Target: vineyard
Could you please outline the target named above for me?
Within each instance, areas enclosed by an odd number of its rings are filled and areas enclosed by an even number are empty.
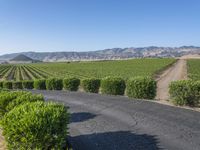
[[[21,65],[1,65],[0,68],[0,76],[1,80],[13,80],[17,81],[24,80],[33,80],[38,79],[47,78],[51,75],[50,74],[43,71],[39,69],[34,67],[35,66]]]
[[[13,80],[17,81],[24,80],[31,80],[47,78],[51,77],[64,78],[70,76],[77,77],[81,79],[83,78],[94,77],[100,78],[108,76],[116,76],[121,77],[125,79],[132,77],[139,76],[152,76],[157,72],[166,66],[174,62],[176,60],[172,59],[134,59],[132,60],[109,61],[87,62],[74,62],[68,63],[70,62],[54,63],[37,63],[33,64],[13,65],[1,65],[0,68],[0,76],[1,80]]]
[[[187,61],[188,70],[188,74],[189,78],[193,79],[194,80],[199,80],[200,78],[200,60],[198,59],[192,59]]]

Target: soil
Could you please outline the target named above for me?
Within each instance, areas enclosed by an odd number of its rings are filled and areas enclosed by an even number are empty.
[[[187,79],[187,67],[186,60],[184,59],[179,59],[176,63],[171,66],[171,67],[164,71],[163,72],[157,79],[157,94],[156,99],[162,101],[170,100],[169,99],[169,85],[172,81],[181,80]]]

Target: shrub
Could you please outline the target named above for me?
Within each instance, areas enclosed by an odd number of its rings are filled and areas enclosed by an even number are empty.
[[[26,89],[33,89],[34,87],[34,81],[23,81],[22,84],[23,88]]]
[[[136,78],[129,79],[127,82],[127,87],[126,92],[128,97],[134,98],[145,99],[154,99],[156,95],[156,90],[157,86],[156,85],[156,81],[155,81],[152,79],[148,77],[134,77]]]
[[[33,102],[40,101],[44,101],[44,99],[43,95],[39,94],[26,93],[21,95],[20,95],[11,101],[6,108],[7,111],[9,111],[13,109],[15,107],[21,104],[23,104],[27,102]]]
[[[7,106],[14,98],[15,100],[16,96],[11,94],[8,92],[1,92],[0,97],[0,117],[2,118],[3,115],[7,112],[6,109]]]
[[[10,103],[19,96],[29,93],[30,92],[18,91],[10,92],[6,91],[2,91],[0,94],[0,114],[1,118],[8,110],[7,111],[7,107],[9,104]]]
[[[100,85],[100,79],[92,78],[88,78],[90,79],[83,79],[81,82],[81,86],[83,87],[84,91],[94,93],[98,93]]]
[[[3,81],[0,81],[0,88],[3,88]]]
[[[10,81],[4,81],[3,84],[3,88],[8,89],[12,89],[12,82]]]
[[[59,79],[54,78],[50,79],[47,79],[46,82],[46,89],[49,90],[62,90],[63,88],[63,83],[62,79]]]
[[[73,91],[77,91],[80,84],[80,79],[72,77],[70,78],[65,78],[63,81],[63,86],[65,90]]]
[[[46,80],[42,79],[38,80],[35,80],[34,83],[34,88],[40,90],[45,90],[46,88]]]
[[[122,78],[116,77],[105,77],[107,78],[103,78],[101,81],[101,92],[104,94],[119,95],[124,95],[125,87],[126,87],[125,82]]]
[[[17,107],[16,107],[6,114],[0,123],[3,129],[3,134],[7,142],[8,149],[62,149],[63,144],[65,144],[66,138],[67,132],[68,134],[68,129],[67,125],[69,121],[69,115],[67,109],[64,105],[59,104],[50,102],[49,103],[39,102],[34,102],[30,103],[26,103]]]
[[[182,105],[197,106],[199,104],[200,100],[200,81],[184,80],[180,81],[175,81],[171,82],[170,86],[169,87],[169,91],[172,102],[176,105]]]
[[[22,89],[23,87],[22,86],[22,82],[18,81],[14,81],[13,83],[12,81],[12,88],[15,89]]]

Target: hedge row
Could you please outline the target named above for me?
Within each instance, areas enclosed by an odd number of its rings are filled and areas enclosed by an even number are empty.
[[[68,129],[67,125],[69,121],[69,114],[67,108],[63,105],[51,102],[44,102],[44,97],[41,95],[34,95],[29,92],[15,91],[16,92],[6,91],[2,91],[0,94],[0,112],[1,114],[0,125],[3,130],[3,134],[5,138],[8,149],[62,149],[64,144],[66,143],[66,137]]]
[[[1,81],[0,84],[0,88],[11,89],[33,89],[34,87],[34,81]]]
[[[135,78],[129,79],[129,81],[127,83],[127,96],[132,98],[149,99],[154,99],[156,95],[156,90],[157,88],[156,81],[152,80],[151,78],[145,77],[137,77]]]
[[[77,91],[80,84],[80,79],[75,78],[71,77],[73,78],[67,78],[63,80],[63,88],[66,90],[73,91]]]
[[[172,102],[176,105],[183,105],[194,106],[198,106],[200,103],[200,81],[184,80],[180,81],[175,81],[170,84],[169,91],[171,98]]]
[[[124,95],[125,89],[126,87],[125,82],[122,78],[114,77],[107,77],[101,80],[101,92],[104,94],[119,95]]]
[[[99,79],[94,78],[90,78],[88,79],[84,79],[81,81],[81,85],[84,90],[84,91],[92,93],[98,93],[99,91],[101,80]]]
[[[153,79],[145,77],[139,77],[133,78],[125,82],[125,80],[121,78],[117,77],[106,77],[102,79],[92,78],[84,79],[80,81],[80,79],[72,77],[63,79],[59,79],[53,78],[45,80],[44,79],[40,80],[31,81],[13,82],[7,81],[2,83],[2,88],[11,89],[29,89],[48,90],[63,90],[61,89],[72,91],[77,91],[80,85],[84,91],[92,93],[98,93],[100,92],[104,94],[115,95],[123,95],[126,93],[129,97],[134,98],[148,99],[152,99],[155,97],[156,93],[156,83]]]

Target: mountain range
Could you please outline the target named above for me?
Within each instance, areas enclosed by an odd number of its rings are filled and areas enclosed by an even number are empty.
[[[134,58],[155,57],[179,57],[184,55],[193,54],[200,54],[200,47],[191,46],[173,47],[161,47],[151,46],[149,47],[144,47],[136,48],[132,47],[128,48],[116,48],[101,50],[96,51],[80,52],[27,52],[17,53],[7,54],[0,56],[0,60],[3,61],[8,61],[21,54],[25,55],[31,58],[31,59],[43,61],[47,62],[62,61],[71,61],[92,60],[108,60],[123,59]]]

